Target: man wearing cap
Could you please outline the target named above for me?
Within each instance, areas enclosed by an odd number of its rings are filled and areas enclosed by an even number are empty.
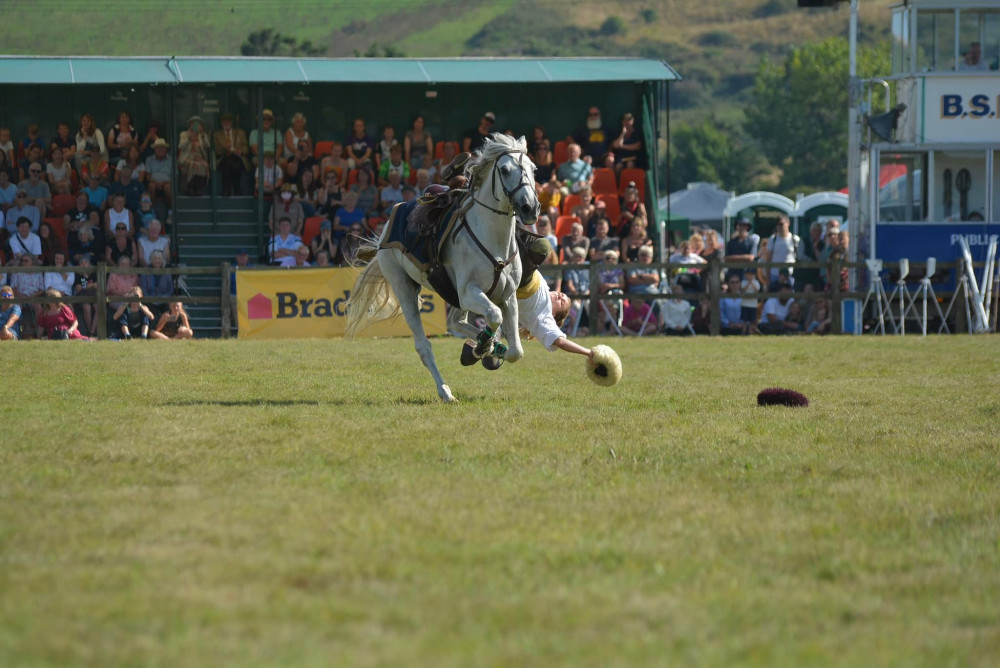
[[[39,228],[41,220],[40,212],[36,207],[29,203],[28,196],[23,186],[19,186],[15,198],[15,204],[6,211],[6,228],[10,234],[15,234],[17,227],[17,222],[22,218],[26,218],[30,224],[30,231],[37,232]]]
[[[173,172],[173,158],[168,154],[169,145],[165,139],[157,138],[152,144],[153,155],[146,160],[146,167],[149,178],[148,187],[150,195],[155,198],[158,193],[162,195],[168,207],[172,207],[172,188],[171,184]]]
[[[751,221],[747,216],[740,216],[736,223],[736,234],[725,244],[725,262],[753,262],[756,258],[759,242],[759,236],[755,234],[750,235]],[[742,277],[744,270],[731,270],[738,276]]]
[[[488,110],[481,118],[478,126],[468,132],[463,136],[462,151],[467,153],[481,149],[492,130],[492,127],[496,120],[494,113]]]
[[[253,157],[253,164],[257,166],[260,156],[264,153],[270,151],[273,155],[280,140],[279,133],[274,127],[274,115],[272,109],[264,109],[262,115],[262,123],[263,131],[260,133],[256,127],[252,130],[249,137],[249,147]]]
[[[216,157],[216,167],[221,177],[222,183],[222,196],[242,196],[242,179],[245,172],[249,171],[250,165],[248,158],[249,146],[244,129],[233,127],[233,114],[226,112],[220,118],[220,128],[213,133],[213,146]]]
[[[29,202],[39,209],[40,215],[44,218],[47,212],[51,208],[52,198],[51,191],[47,182],[42,178],[43,168],[39,162],[34,162],[29,165],[29,177],[27,180],[20,182],[19,187],[25,191]]]

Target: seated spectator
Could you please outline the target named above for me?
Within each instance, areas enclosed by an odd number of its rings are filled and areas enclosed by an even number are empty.
[[[69,124],[64,121],[57,122],[57,134],[52,140],[50,147],[50,161],[52,158],[52,150],[57,147],[62,150],[64,162],[70,163],[71,167],[76,150],[76,145],[75,138],[70,136]]]
[[[143,193],[140,198],[140,202],[138,210],[134,212],[136,218],[139,235],[145,234],[151,222],[155,219],[157,215],[152,205],[152,196],[148,193]]]
[[[331,168],[325,175],[323,183],[317,194],[318,207],[316,214],[326,216],[331,222],[338,209],[342,206],[344,190],[340,187],[339,176],[333,168]]]
[[[356,118],[353,123],[352,130],[344,142],[344,146],[347,152],[347,162],[351,169],[359,168],[368,163],[373,165],[375,146],[375,140],[366,133],[365,121],[360,118]]]
[[[480,149],[484,146],[486,140],[492,131],[496,118],[493,112],[489,111],[484,113],[476,127],[465,133],[462,140],[462,152],[470,153]]]
[[[150,223],[147,229],[147,234],[138,238],[138,266],[150,266],[152,255],[157,252],[161,253],[163,257],[164,265],[170,264],[172,259],[170,241],[168,237],[162,234],[162,225],[159,220],[153,219]]]
[[[112,198],[112,206],[106,210],[104,215],[105,227],[105,231],[109,238],[114,235],[119,224],[123,224],[128,235],[133,236],[135,229],[135,220],[133,212],[128,208],[126,208],[126,195],[122,192],[118,192]]]
[[[12,259],[20,261],[23,255],[29,259],[31,265],[40,265],[42,261],[42,247],[40,237],[31,230],[31,221],[23,216],[17,219],[15,232],[10,238],[8,243]]]
[[[684,291],[680,285],[673,283],[670,288],[675,297],[665,300],[662,316],[663,320],[663,334],[677,336],[685,336],[691,334],[691,328],[692,308],[689,302],[683,298]]]
[[[110,167],[107,161],[104,159],[96,145],[91,145],[80,168],[81,177],[89,183],[92,176],[100,186],[109,182],[110,174]]]
[[[588,236],[592,237],[596,234],[596,230],[598,221],[603,220],[608,223],[609,234],[613,226],[612,222],[608,216],[607,207],[607,203],[603,200],[598,200],[594,202],[593,211],[586,224],[586,229]]]
[[[261,176],[263,176],[263,191],[265,199],[271,199],[274,193],[280,190],[284,182],[284,174],[282,168],[275,163],[275,156],[273,151],[265,151],[263,155],[264,162],[262,172],[255,175],[255,186],[258,192],[261,190]]]
[[[92,263],[89,256],[84,255],[78,260],[73,289],[73,295],[92,297],[96,296],[96,279],[92,269]],[[96,336],[96,310],[94,304],[85,302],[77,306],[82,316],[82,324],[87,336]]]
[[[446,184],[447,180],[444,176],[445,168],[453,162],[457,154],[456,146],[455,142],[447,141],[443,144],[442,154],[442,158],[436,158],[432,164],[431,173],[433,183]]]
[[[332,221],[326,220],[321,223],[320,229],[320,233],[311,240],[310,245],[312,255],[318,260],[319,252],[326,251],[330,259],[336,256],[337,249],[332,230]]]
[[[36,163],[40,165],[42,170],[42,174],[44,174],[45,163],[44,160],[44,151],[38,146],[32,145],[28,151],[28,156],[18,162],[19,183],[23,184],[24,181],[29,178],[31,165]]]
[[[309,268],[311,265],[308,261],[310,254],[310,248],[304,244],[300,243],[295,250],[293,255],[284,257],[280,261],[280,266],[288,268]]]
[[[115,327],[109,338],[120,340],[131,340],[133,337],[143,339],[148,339],[150,325],[154,318],[152,311],[139,301],[129,301],[119,306],[112,316]],[[143,298],[143,290],[137,286],[131,290],[128,296]]]
[[[741,280],[738,274],[732,273],[726,281],[726,296],[720,299],[720,331],[722,335],[745,335],[750,333],[753,321],[745,321],[742,316],[742,301],[740,296]]]
[[[139,285],[139,278],[137,274],[131,273],[115,273],[109,272],[106,290],[107,297],[122,297],[128,295],[131,290]],[[116,265],[123,270],[130,270],[134,265],[131,258],[126,255],[123,255],[117,260]],[[112,303],[112,307],[117,309],[123,302]]]
[[[558,218],[563,195],[559,183],[554,180],[549,180],[539,185],[538,199],[539,199],[541,213],[545,214],[551,218]]]
[[[154,145],[157,140],[163,138],[163,130],[162,125],[157,119],[151,119],[148,124],[146,133],[141,142],[138,144],[140,157],[145,162],[149,160],[154,154]]]
[[[561,240],[561,247],[564,257],[568,259],[570,254],[574,249],[579,248],[583,250],[585,259],[589,255],[590,247],[590,239],[583,235],[584,229],[583,224],[577,223],[571,224],[571,234],[564,236]]]
[[[381,214],[387,216],[395,204],[403,201],[403,193],[402,176],[399,171],[390,171],[388,177],[388,183],[380,190],[379,199],[382,207]]]
[[[107,188],[113,205],[117,196],[120,195],[124,196],[124,201],[123,206],[127,207],[130,211],[135,211],[140,208],[141,198],[145,191],[143,185],[138,181],[132,178],[132,171],[130,167],[123,165],[116,171],[116,180]],[[134,223],[130,227],[130,232],[135,230]]]
[[[417,170],[416,175],[416,182],[414,186],[415,192],[417,196],[422,196],[427,187],[431,186],[431,181],[430,172],[426,169],[422,168]]]
[[[80,191],[86,194],[91,205],[101,211],[108,207],[109,199],[109,193],[105,186],[100,184],[99,179],[93,175],[87,175],[85,179],[87,186]]]
[[[31,123],[27,125],[27,135],[20,143],[18,149],[18,157],[25,157],[29,156],[31,149],[36,148],[43,152],[46,147],[46,142],[40,135],[40,126],[36,123]]]
[[[611,266],[603,269],[599,272],[599,281],[598,292],[601,294],[608,294],[616,290],[623,291],[625,287],[625,278],[623,270],[615,266]],[[609,265],[617,265],[619,257],[618,251],[614,250],[609,250],[604,253],[603,260],[604,264]]]
[[[528,143],[529,152],[534,152],[540,147],[547,147],[551,152],[551,141],[547,134],[545,127],[541,124],[533,126]]]
[[[407,185],[402,188],[403,198],[403,202],[408,202],[413,200],[417,198],[417,191],[413,186]]]
[[[105,261],[110,264],[117,265],[122,257],[127,257],[130,262],[130,266],[136,266],[138,262],[138,251],[137,246],[133,238],[128,235],[128,230],[124,222],[119,221],[115,224],[115,228],[112,236],[106,245],[105,254]]]
[[[311,156],[313,152],[312,148],[313,144],[309,134],[305,127],[307,123],[307,119],[302,113],[296,112],[291,119],[291,127],[287,129],[284,135],[283,146],[283,159],[287,161],[291,159],[295,154],[297,149],[301,150],[301,146],[304,141],[307,152]]]
[[[322,158],[320,165],[320,173],[324,175],[324,183],[331,173],[335,175],[337,185],[342,189],[346,187],[347,180],[350,169],[348,162],[343,158],[343,145],[339,142],[334,141],[332,146],[330,154]]]
[[[11,132],[9,127],[0,127],[0,155],[0,159],[3,159],[8,166],[12,166],[17,164],[17,158],[12,139]]]
[[[302,242],[301,238],[292,233],[292,220],[287,216],[282,216],[278,222],[277,233],[272,236],[268,245],[270,256],[272,262],[278,262],[287,257],[293,257],[298,247]]]
[[[333,266],[331,262],[330,255],[327,250],[322,250],[314,257],[316,258],[315,265],[317,267],[329,267]]]
[[[44,273],[18,273],[10,272],[9,277],[9,283],[18,299],[30,299],[38,297],[44,292]],[[11,262],[12,266],[16,262],[20,267],[30,267],[35,266],[35,262],[30,254],[24,253]],[[27,305],[33,315],[36,323],[41,313],[41,305],[34,303]]]
[[[46,222],[42,222],[39,227],[38,235],[41,242],[42,252],[42,264],[48,266],[53,266],[54,257],[57,252],[61,252],[64,257],[64,263],[65,265],[66,248],[65,243],[60,239],[50,223]]]
[[[195,115],[188,119],[188,128],[180,133],[180,137],[178,149],[178,164],[181,175],[181,188],[184,193],[190,196],[199,196],[203,195],[209,182],[209,157],[210,145],[208,136],[204,129],[204,120],[199,116]]]
[[[57,194],[71,194],[72,190],[71,178],[72,166],[65,160],[63,148],[53,145],[51,152],[51,160],[46,167],[46,177],[51,191]]]
[[[590,297],[590,273],[587,264],[588,252],[579,247],[573,247],[569,253],[569,262],[571,267],[563,272],[562,283],[562,289],[570,299],[570,312],[565,327],[569,330],[577,320],[583,318],[584,302]],[[577,332],[582,336],[590,333],[588,329],[580,327]]]
[[[319,197],[320,185],[314,180],[312,171],[307,171],[302,174],[302,177],[296,191],[300,205],[303,209],[304,216],[308,218],[316,215],[317,208],[319,203]]]
[[[610,145],[614,136],[610,130],[603,125],[600,109],[596,107],[591,107],[588,112],[585,128],[579,130],[567,139],[580,147],[585,160],[589,164],[597,166],[608,167],[613,167],[613,156],[610,163],[605,160],[610,152]]]
[[[376,168],[380,170],[383,163],[391,159],[391,154],[393,147],[400,147],[399,160],[402,161],[402,146],[396,138],[394,127],[390,124],[385,124],[383,127],[382,137],[376,145],[375,157],[376,161],[375,164]]]
[[[119,115],[118,120],[108,132],[107,137],[108,159],[115,162],[127,156],[129,148],[138,143],[138,134],[132,123],[129,112],[123,110]]]
[[[249,145],[245,131],[241,128],[233,128],[233,115],[227,112],[220,116],[220,129],[215,131],[213,137],[213,143],[217,170],[221,178],[222,184],[222,196],[239,196],[243,194],[242,185],[243,175],[250,171],[249,152]]]
[[[800,334],[804,332],[805,328],[804,319],[804,315],[800,301],[792,301],[789,305],[788,312],[784,318],[785,334]]]
[[[620,249],[621,256],[629,262],[637,262],[639,259],[639,253],[642,249],[647,248],[652,252],[653,246],[653,241],[648,237],[646,220],[641,218],[635,218],[630,225],[630,234],[621,240]]]
[[[641,336],[654,334],[659,330],[656,316],[652,312],[652,305],[644,300],[638,299],[630,299],[624,304],[621,330],[623,334],[631,336]]]
[[[425,120],[423,116],[418,114],[413,120],[411,129],[406,134],[404,138],[404,160],[413,169],[430,168],[434,153],[434,142],[432,136],[425,129]]]
[[[544,237],[549,243],[553,251],[558,253],[559,249],[558,239],[554,235],[549,217],[543,214],[538,217],[536,224],[536,228],[537,234]]]
[[[21,325],[20,323],[22,311],[21,306],[13,302],[15,294],[13,288],[9,285],[3,285],[0,289],[0,340],[8,341],[13,340],[19,340],[21,336]]]
[[[609,250],[618,250],[620,247],[620,241],[618,237],[613,237],[609,236],[610,224],[607,219],[599,219],[595,224],[595,234],[590,240],[590,259],[593,260],[598,257],[602,257],[605,252]]]
[[[9,171],[3,168],[2,161],[0,157],[0,213],[4,212],[11,206],[15,204],[17,192],[17,186],[11,182],[11,176]]]
[[[367,214],[379,212],[379,195],[377,187],[372,182],[372,174],[368,169],[362,168],[357,171],[357,182],[349,188],[357,194],[357,206]]]
[[[706,297],[702,297],[695,304],[691,317],[691,324],[696,334],[710,334],[711,330],[711,309],[710,302]]]
[[[157,323],[155,330],[150,333],[151,338],[162,340],[181,340],[193,337],[193,331],[190,325],[188,316],[181,302],[170,302],[169,310],[161,315]]]
[[[353,191],[347,191],[343,197],[343,205],[337,211],[332,222],[334,238],[343,238],[349,231],[354,224],[363,225],[365,218],[365,213],[361,208],[357,206],[357,193]]]
[[[621,207],[621,217],[619,225],[623,226],[631,222],[634,218],[639,217],[648,220],[645,207],[640,198],[639,191],[634,182],[629,182],[624,194]]]
[[[18,186],[20,190],[24,190],[27,196],[28,202],[37,208],[42,219],[46,216],[52,205],[52,194],[48,184],[43,178],[43,169],[40,163],[34,162],[29,165],[29,178],[25,181],[21,181]]]
[[[24,189],[19,187],[15,197],[15,204],[6,211],[5,216],[6,221],[5,226],[9,234],[14,234],[21,218],[26,218],[29,222],[31,231],[35,232],[39,229],[41,218],[39,210],[34,206],[28,202],[28,194]]]
[[[99,227],[82,224],[76,231],[69,234],[68,252],[72,262],[78,264],[86,257],[92,264],[99,259],[105,258],[106,246],[103,234]]]
[[[630,113],[625,113],[622,118],[622,127],[620,133],[612,142],[610,148],[614,155],[614,168],[619,176],[623,168],[631,168],[639,166],[642,155],[643,142],[641,132],[636,129],[634,115]]]
[[[164,138],[157,138],[151,145],[153,154],[145,162],[148,177],[147,184],[149,195],[154,198],[158,195],[162,196],[168,207],[172,207],[173,158],[168,154],[169,144]]]
[[[283,140],[280,136],[280,132],[274,127],[275,118],[272,109],[264,109],[262,113],[262,132],[258,132],[256,126],[249,135],[249,148],[253,157],[253,165],[257,166],[262,153],[270,152],[273,157],[277,155],[277,151],[281,150],[283,146]]]
[[[279,200],[272,205],[269,215],[269,229],[274,230],[274,223],[282,218],[287,218],[296,234],[301,234],[305,218],[304,210],[298,200],[296,185],[292,182],[286,182],[281,187]]]
[[[577,193],[585,186],[592,186],[594,175],[590,164],[581,159],[581,147],[577,144],[570,144],[567,149],[568,160],[557,168],[557,179],[567,187],[570,192]]]
[[[37,319],[37,338],[62,339],[88,340],[79,330],[79,324],[74,311],[70,306],[61,302],[50,302],[42,305],[41,315]],[[55,289],[47,289],[43,293],[45,297],[56,299],[63,298],[63,293]]]
[[[103,132],[97,127],[91,114],[83,114],[80,121],[80,128],[75,137],[77,149],[76,158],[80,169],[86,160],[93,160],[94,153],[92,149],[96,148],[97,157],[106,157],[108,153]]]
[[[589,228],[590,222],[596,210],[596,201],[589,186],[581,188],[578,194],[580,198],[580,203],[573,207],[570,213],[579,218],[585,229]]]
[[[394,172],[400,173],[400,181],[406,181],[410,176],[410,166],[402,160],[402,148],[397,144],[390,149],[388,158],[381,161],[378,176],[378,185],[385,187],[389,182],[389,175]]]
[[[764,305],[762,317],[758,326],[761,333],[774,335],[785,333],[790,330],[795,331],[795,325],[785,322],[792,302],[791,296],[792,289],[790,285],[786,284],[781,286],[779,296],[767,299]]]
[[[761,287],[756,275],[753,271],[746,271],[740,284],[741,302],[740,320],[748,324],[748,333],[752,333],[756,322],[759,320],[758,309],[758,300],[755,295],[760,291]]]
[[[146,167],[137,144],[133,144],[128,148],[123,156],[118,162],[116,168],[116,174],[120,171],[127,168],[132,180],[136,182],[145,190],[145,186],[147,179]]]
[[[353,266],[357,258],[357,253],[365,236],[365,229],[359,221],[350,225],[347,233],[340,240],[338,244],[338,254],[336,259],[341,266]]]
[[[303,174],[307,172],[312,176],[313,181],[319,181],[319,164],[312,154],[310,141],[302,140],[298,144],[298,148],[286,162],[284,171],[286,180],[293,183],[297,186],[302,187]]]
[[[822,335],[830,333],[831,323],[829,304],[825,299],[817,299],[814,303],[808,319],[808,324],[805,330],[807,334]]]
[[[675,271],[676,277],[675,281],[679,284],[686,293],[695,293],[702,291],[702,285],[699,274],[700,267],[690,266]],[[669,258],[670,263],[677,263],[685,265],[702,265],[705,261],[697,254],[692,252],[689,239],[680,243],[676,253]]]
[[[661,278],[659,270],[650,266],[653,259],[653,246],[644,246],[638,250],[637,259],[639,267],[628,270],[626,279],[627,291],[631,294],[658,294]]]

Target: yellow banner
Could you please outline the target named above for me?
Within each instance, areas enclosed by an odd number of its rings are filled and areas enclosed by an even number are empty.
[[[243,270],[235,272],[236,278],[239,338],[267,339],[343,337],[346,323],[345,309],[351,290],[360,270],[351,268],[306,268],[281,270]],[[445,304],[438,295],[425,291],[422,295],[422,321],[427,336],[446,334]],[[411,336],[403,316],[369,326],[360,336],[368,337]]]

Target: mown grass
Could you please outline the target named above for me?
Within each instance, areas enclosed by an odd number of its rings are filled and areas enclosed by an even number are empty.
[[[617,388],[601,389],[584,379],[582,359],[529,345],[526,360],[493,373],[459,367],[456,340],[435,341],[442,371],[462,403],[440,405],[409,341],[190,342],[176,345],[21,343],[0,348],[6,398],[0,410],[0,665],[406,664],[411,665],[805,664],[990,665],[1000,653],[1000,499],[997,424],[1000,419],[1000,338],[948,338],[614,340],[627,372]],[[812,398],[807,409],[758,408],[755,392],[773,385],[794,387]]]

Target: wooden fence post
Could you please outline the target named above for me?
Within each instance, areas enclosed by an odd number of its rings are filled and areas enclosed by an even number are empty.
[[[99,262],[97,266],[96,304],[97,334],[99,339],[108,339],[107,324],[107,297],[106,293],[107,279],[107,264],[104,262]]]
[[[828,277],[831,287],[831,332],[838,334],[843,334],[842,311],[841,284],[841,259],[838,257],[833,257],[828,270]]]
[[[221,336],[224,340],[230,338],[231,332],[232,307],[231,294],[231,268],[230,263],[224,262],[221,266],[221,282],[220,305],[221,331]]]
[[[710,335],[715,336],[720,335],[721,329],[721,310],[720,303],[721,291],[720,274],[721,270],[719,258],[714,254],[708,261],[708,278],[710,302]]]

